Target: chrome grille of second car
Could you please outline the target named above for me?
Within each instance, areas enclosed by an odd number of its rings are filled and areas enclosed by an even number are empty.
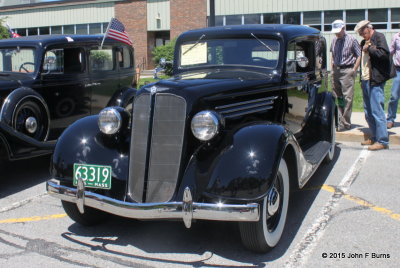
[[[132,198],[138,202],[165,202],[171,199],[175,191],[178,179],[182,150],[185,126],[186,108],[186,103],[183,98],[175,95],[163,93],[156,93],[154,103],[154,111],[150,107],[152,102],[150,97],[140,97],[135,101],[133,118],[131,155],[132,159],[130,163],[129,188]],[[143,145],[144,138],[146,145],[149,141],[151,146]],[[143,129],[147,120],[147,131]],[[143,147],[146,147],[146,151],[143,155]],[[147,103],[146,107],[140,105]],[[145,199],[143,195],[146,190]],[[151,121],[152,125],[148,122]]]

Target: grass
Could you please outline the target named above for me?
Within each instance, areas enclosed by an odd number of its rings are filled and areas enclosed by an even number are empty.
[[[362,112],[364,111],[363,106],[363,100],[361,86],[361,82],[360,84],[359,79],[357,76],[354,88],[353,109],[353,111],[358,112]],[[393,80],[391,78],[388,82],[387,80],[384,90],[385,98],[385,112],[387,112],[388,103],[390,98],[391,93],[391,89]],[[146,84],[151,83],[158,81],[157,79],[149,78],[140,78],[138,88]],[[170,78],[167,76],[162,76],[159,78],[163,79]],[[400,104],[396,112],[400,114]],[[330,81],[328,85],[331,85]]]
[[[357,78],[355,83],[354,90],[353,107],[353,111],[359,112],[363,112],[364,111],[363,106],[363,99],[362,94],[361,83],[359,82],[359,78]],[[386,83],[384,90],[385,99],[385,103],[384,108],[385,106],[385,112],[387,112],[388,103],[390,98],[391,93],[391,89],[393,81],[393,79],[389,79]],[[400,106],[399,104],[397,111],[397,113],[400,113]]]

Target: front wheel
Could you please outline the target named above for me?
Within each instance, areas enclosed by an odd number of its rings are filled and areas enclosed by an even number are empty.
[[[78,209],[76,204],[62,200],[62,205],[66,213],[71,219],[80,224],[84,226],[91,226],[99,224],[103,222],[107,219],[108,214],[99,210],[89,207],[85,206],[84,211],[86,211],[82,214]]]
[[[330,148],[328,152],[323,161],[324,164],[328,164],[329,163],[333,160],[335,152],[336,142],[336,127],[335,120],[335,116],[334,113],[331,119],[330,136],[330,141],[329,139],[330,144]]]
[[[262,253],[267,252],[277,245],[282,235],[284,228],[288,209],[289,197],[289,180],[288,169],[285,160],[281,159],[277,175],[273,183],[266,196],[263,200],[261,205],[260,218],[258,222],[240,222],[239,225],[241,237],[243,243],[245,247],[253,251]]]

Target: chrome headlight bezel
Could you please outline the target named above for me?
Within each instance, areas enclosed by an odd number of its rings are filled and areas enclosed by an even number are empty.
[[[203,111],[199,112],[198,113],[194,115],[191,121],[191,129],[194,136],[201,141],[208,141],[212,139],[219,133],[221,126],[220,120],[218,115],[216,112],[208,110]]]
[[[100,111],[98,119],[98,124],[100,131],[104,134],[108,135],[112,135],[118,133],[121,128],[122,124],[122,117],[120,113],[116,108],[112,107],[107,107]]]

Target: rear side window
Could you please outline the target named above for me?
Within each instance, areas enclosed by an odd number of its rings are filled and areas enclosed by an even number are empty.
[[[133,66],[132,56],[132,52],[126,47],[122,47],[118,52],[118,60],[120,68],[132,68]]]
[[[287,59],[286,68],[287,72],[308,72],[313,71],[315,62],[314,61],[314,42],[310,41],[294,41],[288,44]],[[308,60],[308,63],[303,65],[298,61],[305,58]]]
[[[94,72],[108,71],[113,70],[115,69],[114,62],[114,56],[113,49],[110,47],[111,48],[95,49],[90,50],[89,58],[91,70]]]
[[[65,48],[61,49],[53,49],[46,52],[43,65],[43,72],[46,73],[62,74],[63,73],[67,74],[76,73],[80,73],[84,72],[85,68],[85,63],[84,50],[81,48]]]

